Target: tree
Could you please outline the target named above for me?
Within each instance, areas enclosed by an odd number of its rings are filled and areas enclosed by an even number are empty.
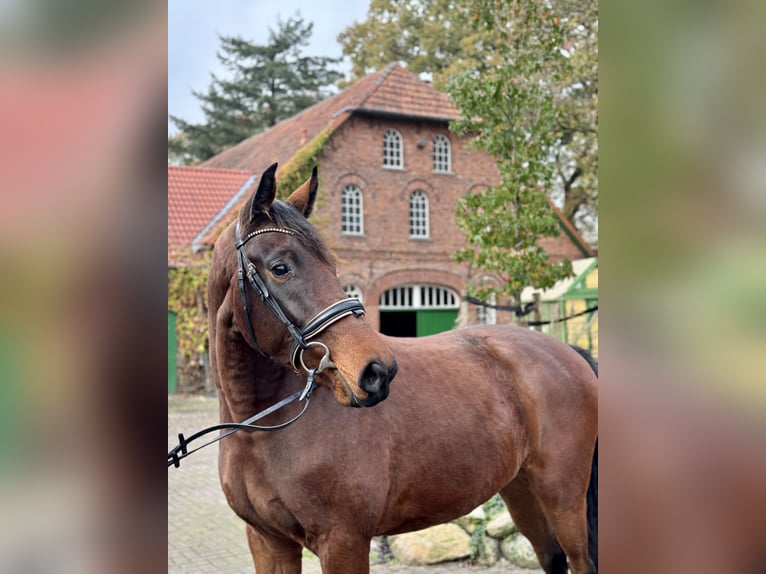
[[[306,22],[298,14],[285,22],[279,21],[277,30],[269,29],[269,39],[266,45],[257,45],[236,36],[220,36],[221,49],[216,56],[230,75],[223,79],[211,73],[211,82],[206,93],[192,92],[201,102],[206,122],[194,125],[176,116],[170,116],[182,136],[169,138],[169,156],[181,162],[202,161],[255,134],[262,131],[320,101],[327,96],[327,88],[343,76],[331,67],[340,59],[302,56],[302,48],[307,45],[314,25]]]
[[[586,235],[595,238],[598,204],[598,5],[596,0],[558,0],[556,5],[561,15],[564,32],[564,47],[568,56],[568,66],[566,72],[556,84],[557,104],[559,119],[556,129],[557,139],[555,158],[556,192],[562,194],[562,212]]]
[[[448,79],[466,70],[480,73],[501,64],[504,39],[495,26],[477,27],[473,18],[482,3],[469,0],[371,0],[367,21],[354,24],[339,35],[338,39],[352,63],[352,72],[357,78],[394,61],[403,61],[413,73],[430,73],[435,87],[445,89]],[[553,127],[555,139],[552,158],[555,163],[555,177],[545,192],[558,203],[567,217],[584,233],[595,241],[593,230],[597,217],[598,181],[597,113],[598,95],[598,13],[596,0],[557,0],[554,4],[569,65],[556,76],[545,79],[556,96],[554,101],[559,113],[559,119]],[[508,12],[509,21],[514,21],[520,15]],[[535,32],[541,36],[547,32],[542,26]],[[541,26],[540,22],[527,22],[527,26]]]
[[[404,61],[411,72],[432,74],[434,86],[442,90],[447,78],[465,63],[474,67],[480,62],[476,57],[476,46],[482,44],[477,40],[486,35],[472,27],[468,18],[468,6],[465,1],[445,0],[371,0],[367,20],[361,23],[355,23],[337,37],[343,48],[343,53],[352,61],[352,74],[358,78],[381,68],[394,61]]]
[[[562,54],[562,32],[559,20],[550,9],[534,0],[514,0],[499,2],[492,0],[474,0],[471,16],[477,29],[492,30],[501,41],[495,45],[503,62],[480,73],[467,70],[453,77],[446,85],[451,98],[461,108],[463,119],[453,122],[451,128],[459,134],[475,135],[474,145],[495,156],[502,183],[478,193],[469,194],[460,201],[457,214],[458,226],[465,232],[469,246],[455,253],[456,259],[493,273],[503,281],[499,289],[477,284],[471,289],[481,297],[498,290],[511,296],[518,305],[523,287],[549,288],[558,280],[571,275],[571,263],[566,260],[556,263],[550,262],[545,251],[537,243],[540,237],[557,236],[560,232],[556,217],[543,191],[547,189],[553,176],[552,153],[559,116],[550,79],[558,79],[567,66],[567,60]]]
[[[176,134],[168,136],[168,165],[172,165],[176,166],[181,165],[191,165],[196,163],[195,159],[187,149],[186,139],[183,133],[176,133]]]

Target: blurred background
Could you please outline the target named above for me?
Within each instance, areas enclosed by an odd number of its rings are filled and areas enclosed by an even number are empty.
[[[165,295],[165,199],[164,124],[166,116],[166,5],[154,2],[13,0],[0,2],[0,313],[0,508],[0,572],[142,572],[165,571],[165,471],[156,465],[164,426],[164,392],[165,334],[159,320]]]
[[[757,572],[766,565],[764,517],[766,370],[766,224],[766,82],[761,63],[766,52],[766,37],[757,30],[766,13],[763,3],[746,1],[730,3],[656,2],[639,3],[600,2],[600,194],[601,321],[600,326],[600,560],[605,572]]]

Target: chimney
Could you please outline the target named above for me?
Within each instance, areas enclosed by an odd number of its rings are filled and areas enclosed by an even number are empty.
[[[303,128],[301,131],[301,135],[300,144],[302,147],[307,141],[308,137],[308,133],[307,128]]]

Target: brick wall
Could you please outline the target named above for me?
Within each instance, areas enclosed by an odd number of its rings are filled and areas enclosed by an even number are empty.
[[[491,185],[499,181],[499,175],[491,157],[480,151],[467,149],[466,142],[448,131],[446,123],[353,115],[330,139],[320,161],[320,195],[312,218],[340,260],[339,273],[342,284],[354,284],[361,288],[370,321],[378,327],[378,302],[381,294],[390,287],[415,283],[444,285],[463,295],[469,267],[451,261],[451,254],[465,243],[455,221],[456,200],[467,191]],[[348,184],[355,184],[363,193],[364,233],[361,237],[341,234],[341,193]],[[409,223],[409,195],[418,188],[427,194],[429,207],[429,238],[410,239]],[[383,168],[383,133],[390,128],[398,130],[403,140],[404,169]],[[452,174],[433,173],[433,136],[441,133],[450,140],[452,155]],[[583,254],[563,232],[558,238],[546,238],[542,243],[550,255],[557,259],[563,257],[580,258]],[[468,323],[474,322],[475,310],[463,320]],[[418,147],[418,141],[425,141],[425,147]]]

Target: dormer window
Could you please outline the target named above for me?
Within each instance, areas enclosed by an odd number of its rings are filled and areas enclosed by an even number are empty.
[[[441,134],[437,134],[433,140],[433,171],[437,173],[452,173],[451,164],[451,150],[449,138]]]
[[[403,147],[401,134],[397,130],[389,129],[385,131],[383,138],[383,166],[388,168],[399,169],[403,169]]]

